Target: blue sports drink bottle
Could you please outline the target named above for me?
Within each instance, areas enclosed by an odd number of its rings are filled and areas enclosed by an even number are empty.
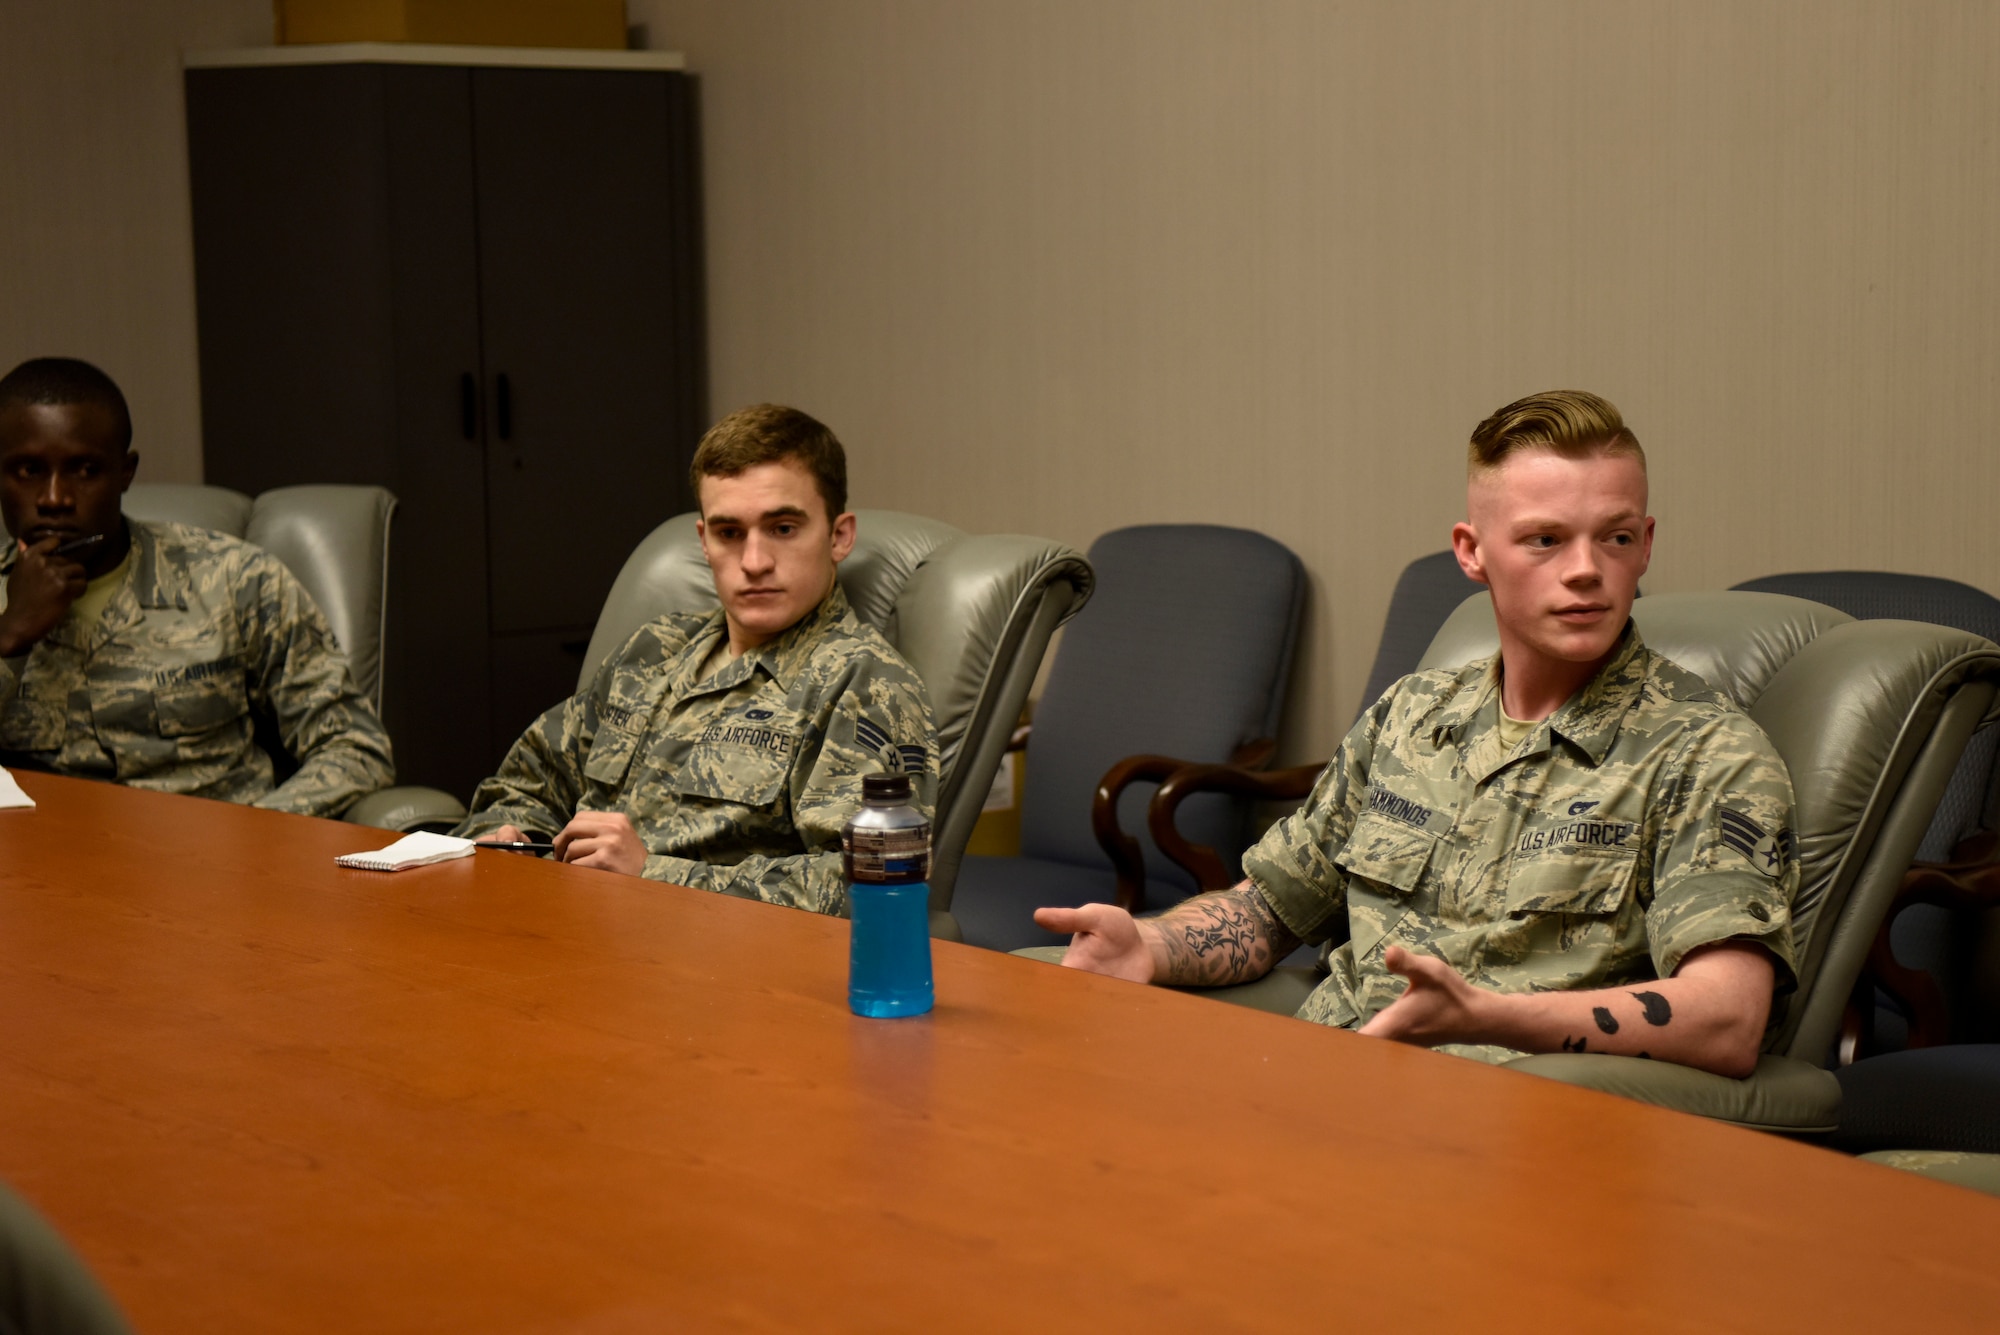
[[[873,1017],[894,1017],[928,1013],[935,1003],[928,924],[930,825],[911,803],[910,781],[906,774],[864,776],[864,805],[842,830],[843,860],[849,886],[851,929],[849,1001],[854,1014]]]

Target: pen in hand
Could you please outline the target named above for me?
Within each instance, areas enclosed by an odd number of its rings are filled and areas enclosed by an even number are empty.
[[[58,556],[69,556],[83,551],[104,541],[106,535],[100,533],[72,539],[57,546],[52,550],[51,555]]]
[[[475,841],[475,848],[542,855],[552,852],[552,844],[545,842],[521,841],[514,842],[506,841]]]

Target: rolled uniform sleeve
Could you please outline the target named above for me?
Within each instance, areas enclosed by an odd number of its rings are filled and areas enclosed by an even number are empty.
[[[260,553],[249,569],[251,633],[244,635],[257,700],[274,717],[282,744],[300,766],[285,782],[254,800],[254,806],[315,815],[336,815],[362,796],[394,782],[394,768],[390,742],[370,699],[359,690],[345,654],[338,648],[323,615],[302,586],[276,559]]]
[[[1307,945],[1320,945],[1346,926],[1346,874],[1335,862],[1352,832],[1368,782],[1369,766],[1391,704],[1392,694],[1383,696],[1356,724],[1320,776],[1302,807],[1274,825],[1243,858],[1243,871],[1287,928]]]
[[[1653,896],[1645,911],[1649,946],[1658,977],[1669,978],[1694,948],[1726,940],[1753,940],[1767,948],[1777,963],[1777,989],[1781,994],[1795,985],[1797,961],[1791,931],[1791,912],[1800,878],[1790,776],[1765,735],[1745,716],[1731,713],[1698,730],[1688,741],[1678,783],[1663,808],[1653,875]]]
[[[870,774],[906,773],[911,779],[913,802],[929,820],[934,812],[939,764],[936,732],[924,686],[911,670],[899,662],[870,657],[857,659],[845,681],[827,695],[816,720],[817,744],[803,750],[788,785],[792,824],[803,852],[793,855],[751,854],[728,864],[661,855],[649,856],[643,873],[646,877],[837,916],[848,913],[848,895],[841,855],[841,829],[861,806],[863,779]]]

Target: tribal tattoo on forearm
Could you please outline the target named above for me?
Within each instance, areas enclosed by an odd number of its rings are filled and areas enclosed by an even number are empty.
[[[1186,901],[1155,921],[1167,946],[1168,974],[1162,981],[1179,985],[1212,986],[1247,981],[1261,976],[1300,943],[1253,887],[1204,894]]]

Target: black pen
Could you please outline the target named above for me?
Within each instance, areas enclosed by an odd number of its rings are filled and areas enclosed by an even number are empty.
[[[105,540],[105,535],[100,533],[72,539],[55,547],[50,554],[56,556],[68,556],[86,549]]]
[[[517,842],[495,841],[475,841],[475,848],[479,848],[522,853],[547,854],[553,851],[551,843],[525,841]]]

